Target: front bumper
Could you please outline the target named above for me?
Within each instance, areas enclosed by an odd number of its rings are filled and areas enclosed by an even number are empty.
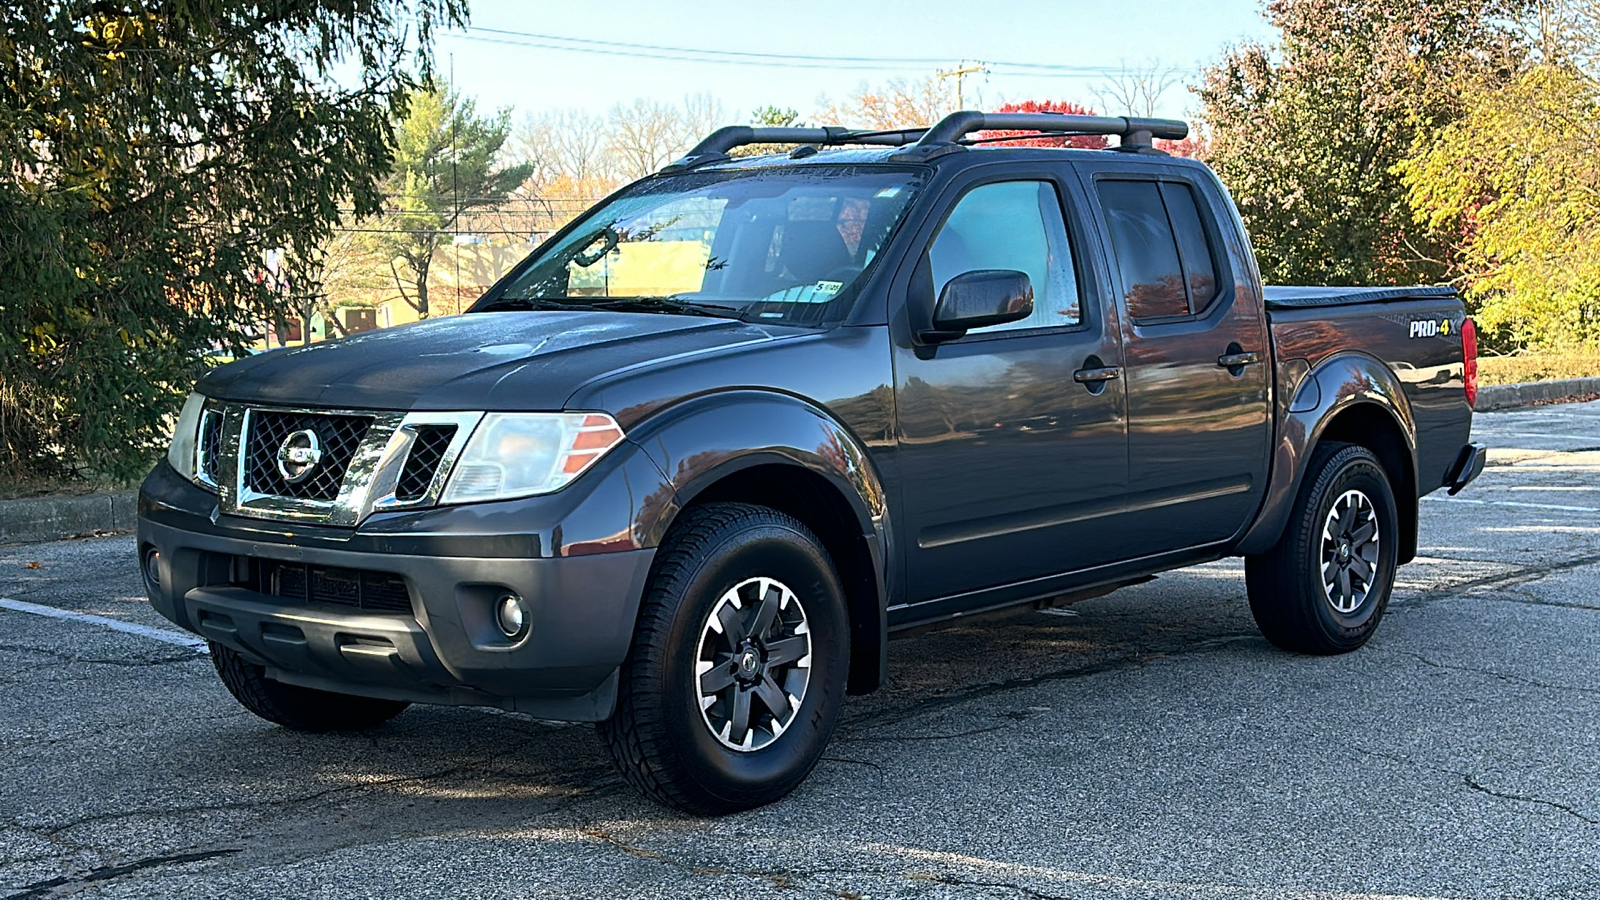
[[[144,578],[152,606],[177,625],[239,652],[283,682],[338,692],[430,703],[495,706],[553,719],[597,721],[610,715],[615,696],[616,674],[629,649],[639,602],[655,550],[622,544],[610,551],[564,556],[532,529],[519,537],[503,527],[510,522],[545,518],[551,508],[537,499],[494,504],[495,535],[476,541],[464,533],[484,524],[484,509],[465,507],[417,512],[417,531],[391,519],[384,530],[405,536],[403,551],[388,539],[335,539],[309,528],[274,533],[254,522],[231,522],[215,513],[215,498],[161,465],[141,491],[138,536],[141,559],[154,550],[158,579]],[[239,574],[261,560],[318,570],[361,571],[399,577],[410,600],[411,612],[362,610],[262,593]],[[525,600],[530,624],[521,640],[508,640],[494,624],[493,605],[508,590]]]

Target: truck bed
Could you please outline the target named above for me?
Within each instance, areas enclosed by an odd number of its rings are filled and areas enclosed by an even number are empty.
[[[1271,336],[1278,365],[1279,391],[1286,398],[1293,396],[1298,384],[1297,372],[1316,369],[1333,356],[1358,356],[1379,360],[1393,375],[1392,390],[1404,396],[1395,403],[1410,418],[1416,437],[1419,490],[1423,494],[1442,485],[1461,448],[1469,439],[1471,412],[1463,390],[1464,371],[1460,327],[1466,315],[1456,290],[1446,287],[1335,288],[1266,287],[1266,293]],[[1386,392],[1392,389],[1373,382],[1367,389]]]
[[[1270,286],[1263,286],[1264,302],[1268,309],[1292,309],[1375,303],[1414,299],[1454,297],[1458,294],[1455,288],[1448,286],[1348,287],[1290,286]]]

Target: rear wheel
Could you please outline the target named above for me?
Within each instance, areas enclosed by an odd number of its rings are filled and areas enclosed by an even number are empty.
[[[264,667],[250,663],[233,650],[212,641],[210,651],[214,666],[225,686],[240,704],[259,717],[297,731],[322,732],[364,730],[386,722],[408,707],[407,702],[363,697],[319,690],[282,683],[267,677]]]
[[[1366,447],[1330,441],[1314,449],[1291,520],[1277,545],[1266,553],[1246,559],[1247,588],[1252,611],[1263,634],[1278,647],[1298,652],[1328,654],[1347,652],[1361,647],[1377,628],[1388,603],[1394,580],[1399,529],[1397,507],[1387,475],[1378,459]]]
[[[698,814],[719,814],[751,808],[779,799],[799,784],[819,760],[841,708],[848,665],[848,623],[843,594],[832,565],[820,542],[803,524],[775,510],[746,504],[718,503],[690,509],[675,526],[657,556],[629,658],[622,669],[616,711],[599,729],[617,766],[629,782],[653,799]]]

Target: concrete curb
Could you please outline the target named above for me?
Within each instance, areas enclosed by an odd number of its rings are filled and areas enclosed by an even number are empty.
[[[74,496],[54,496],[0,500],[0,544],[49,541],[99,531],[132,531],[136,523],[137,492],[128,491]]]
[[[1568,401],[1594,395],[1600,395],[1600,377],[1581,378],[1487,386],[1480,387],[1474,409],[1479,412],[1507,409],[1541,403]]]

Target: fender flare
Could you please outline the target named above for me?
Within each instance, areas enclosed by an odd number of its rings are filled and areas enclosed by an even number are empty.
[[[1359,351],[1345,351],[1322,360],[1301,379],[1287,405],[1280,407],[1281,424],[1274,446],[1267,491],[1256,519],[1234,551],[1242,556],[1265,552],[1277,543],[1293,511],[1309,457],[1333,421],[1347,411],[1364,406],[1382,411],[1392,422],[1405,442],[1405,474],[1413,487],[1417,484],[1416,425],[1410,404],[1399,377],[1380,359]],[[1394,486],[1403,517],[1409,513],[1414,523],[1417,500],[1414,489],[1407,493],[1401,483]],[[1415,555],[1415,527],[1410,533],[1410,548],[1402,547],[1403,560]]]
[[[865,542],[870,564],[871,611],[852,602],[852,693],[866,692],[886,680],[887,608],[895,586],[893,534],[886,491],[864,445],[847,427],[819,406],[789,394],[760,389],[737,389],[700,395],[660,411],[633,427],[627,438],[654,462],[673,490],[673,501],[643,510],[634,532],[643,546],[658,546],[681,511],[703,492],[729,476],[757,466],[774,465],[793,467],[825,480],[845,502],[853,516],[853,532]],[[877,659],[855,659],[862,652],[873,652]]]

